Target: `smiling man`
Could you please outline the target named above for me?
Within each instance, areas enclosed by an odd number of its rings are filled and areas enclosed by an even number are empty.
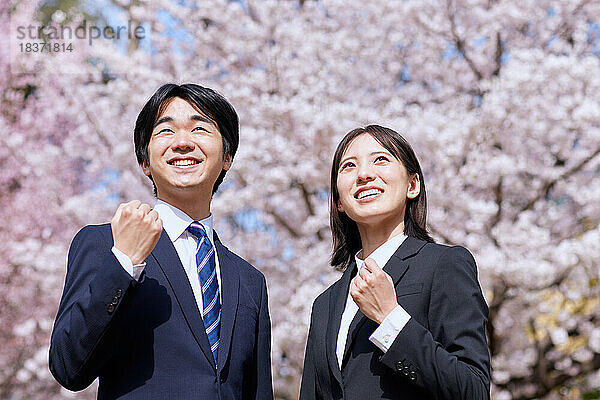
[[[265,278],[262,274],[223,245],[213,229],[211,199],[232,163],[239,141],[238,117],[233,107],[224,97],[211,89],[192,84],[177,85],[167,84],[158,89],[142,109],[136,122],[134,137],[136,157],[143,172],[152,180],[157,201],[154,209],[136,200],[119,206],[110,224],[85,226],[74,238],[69,253],[65,286],[53,330],[50,349],[50,368],[57,381],[69,390],[83,390],[99,377],[98,399],[272,399],[270,352],[270,322]]]

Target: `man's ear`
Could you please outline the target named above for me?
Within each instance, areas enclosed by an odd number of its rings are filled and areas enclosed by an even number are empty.
[[[151,174],[150,168],[149,166],[149,162],[147,161],[142,161],[141,163],[140,161],[140,166],[143,172],[146,176],[150,176]]]
[[[228,170],[229,170],[232,164],[232,158],[230,154],[228,153],[224,155],[223,161],[223,165],[222,169],[227,171]]]
[[[407,198],[412,199],[416,198],[419,195],[420,191],[420,182],[419,173],[414,173],[416,174],[412,174],[409,178],[409,183],[407,193]]]

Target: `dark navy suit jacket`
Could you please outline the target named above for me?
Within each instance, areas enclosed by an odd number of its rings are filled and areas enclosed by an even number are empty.
[[[300,400],[333,399],[400,399],[407,400],[444,399],[489,400],[490,364],[485,331],[488,310],[478,282],[476,264],[470,253],[464,247],[450,247],[426,242],[409,236],[383,268],[393,278],[398,302],[411,316],[385,354],[368,339],[378,325],[358,311],[350,326],[341,369],[336,356],[337,338],[352,276],[356,273],[356,263],[348,267],[341,278],[314,301],[306,350]]]
[[[124,270],[111,251],[113,244],[110,224],[85,226],[74,238],[69,253],[65,286],[52,334],[50,350],[50,370],[59,383],[71,390],[83,390],[99,377],[98,399],[272,399],[270,347],[271,336],[265,277],[260,272],[222,245],[215,232],[215,245],[220,267],[222,305],[220,343],[218,356],[219,364],[216,368],[204,326],[189,281],[173,245],[165,230],[148,259],[140,281],[136,281]]]

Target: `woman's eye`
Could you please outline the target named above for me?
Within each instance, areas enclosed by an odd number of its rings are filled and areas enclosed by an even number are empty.
[[[341,170],[343,170],[347,168],[355,166],[353,162],[347,162],[345,163],[344,163],[340,169]]]
[[[197,127],[196,127],[191,131],[194,132],[202,132],[202,131],[206,132],[208,131],[204,128],[199,126]]]
[[[385,156],[381,155],[376,157],[375,162],[385,161],[389,161],[389,159]]]

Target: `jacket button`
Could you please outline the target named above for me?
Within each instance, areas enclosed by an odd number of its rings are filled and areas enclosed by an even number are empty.
[[[108,305],[107,310],[109,313],[113,313],[115,309],[115,307],[112,303]]]
[[[115,295],[117,298],[121,298],[122,294],[122,289],[117,289],[115,293]]]
[[[114,296],[112,299],[112,300],[111,304],[113,305],[117,305],[119,301],[118,297]]]
[[[402,369],[402,373],[406,376],[408,376],[410,372],[411,372],[409,367],[408,366],[404,366],[403,371]]]
[[[400,372],[404,366],[402,361],[398,361],[396,365],[396,370]]]
[[[411,371],[409,377],[410,380],[412,381],[416,381],[417,377],[415,371]]]

